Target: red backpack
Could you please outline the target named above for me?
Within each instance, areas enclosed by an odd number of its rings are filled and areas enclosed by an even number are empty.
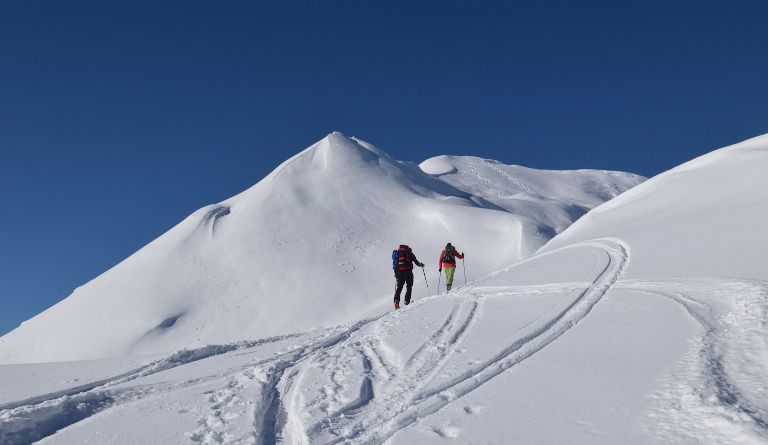
[[[413,270],[413,264],[411,258],[411,249],[406,245],[401,245],[397,251],[397,269],[402,271],[409,270]]]

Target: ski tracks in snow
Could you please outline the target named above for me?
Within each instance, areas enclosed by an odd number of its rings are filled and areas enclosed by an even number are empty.
[[[456,375],[443,371],[483,316],[483,308],[487,297],[459,289],[449,297],[444,295],[420,301],[415,306],[433,304],[436,298],[451,299],[453,306],[442,324],[401,364],[382,340],[394,335],[401,314],[393,313],[370,325],[356,337],[336,345],[334,351],[324,351],[312,360],[303,362],[301,367],[325,370],[333,384],[326,388],[324,395],[304,406],[294,404],[287,412],[293,419],[291,430],[279,437],[286,443],[361,444],[382,443],[401,430],[438,411],[453,401],[467,394],[506,370],[520,363],[565,333],[587,315],[618,279],[626,267],[629,256],[626,248],[620,241],[605,239],[577,244],[578,248],[589,248],[605,257],[604,268],[596,272],[595,279],[563,308],[548,318],[540,319],[504,348]],[[340,369],[361,369],[363,376],[358,397],[347,403],[340,400],[328,404],[328,399],[338,398],[343,385],[333,377]]]
[[[768,439],[768,387],[764,383],[768,370],[768,339],[765,321],[768,317],[768,285],[761,282],[719,279],[633,280],[617,282],[629,263],[629,249],[621,242],[610,238],[573,244],[538,257],[543,257],[567,249],[589,249],[601,258],[590,282],[575,287],[573,282],[530,287],[484,288],[466,286],[448,294],[419,300],[407,308],[343,326],[256,341],[183,350],[123,374],[92,383],[0,406],[0,444],[34,442],[114,407],[147,401],[182,393],[196,396],[173,400],[199,400],[188,409],[198,420],[184,437],[193,442],[209,444],[240,443],[267,444],[379,444],[471,392],[503,372],[525,361],[585,318],[611,288],[666,297],[677,302],[704,328],[693,352],[683,359],[651,397],[653,434],[668,440],[724,443],[765,443]],[[462,354],[472,344],[474,331],[488,328],[484,322],[494,316],[493,304],[503,299],[545,293],[564,296],[532,319],[525,320],[492,349],[485,349],[469,363]],[[183,366],[201,364],[213,356],[224,356],[230,361],[214,361],[198,370],[196,378],[142,379]],[[405,338],[411,343],[403,350],[393,344]]]
[[[190,434],[191,440],[202,443],[243,443],[272,444],[285,441],[288,436],[293,443],[305,443],[303,431],[296,427],[296,416],[290,416],[294,411],[291,407],[297,404],[297,394],[290,391],[300,376],[301,364],[349,340],[358,331],[384,316],[380,315],[354,323],[345,328],[335,328],[324,331],[319,340],[307,342],[274,357],[249,364],[233,376],[225,389],[221,390],[212,398],[209,413],[198,420],[198,428]],[[244,429],[228,426],[227,415],[222,415],[221,398],[226,402],[226,409],[230,418],[240,420],[244,405],[250,407],[250,428]],[[238,397],[243,393],[249,393],[249,398]],[[238,434],[232,434],[233,429],[237,430]]]
[[[768,372],[768,287],[766,283],[744,280],[691,278],[662,281],[633,280],[620,283],[620,289],[666,297],[678,303],[701,325],[703,332],[691,354],[687,355],[652,397],[656,406],[650,415],[656,424],[657,434],[666,439],[677,440],[694,437],[703,441],[721,444],[738,443],[768,443],[768,386],[764,383]]]
[[[181,351],[125,374],[88,385],[0,406],[1,443],[29,442],[49,436],[92,415],[116,406],[198,387],[215,388],[202,393],[207,398],[208,408],[194,407],[198,416],[197,425],[186,437],[197,443],[220,443],[363,444],[382,443],[401,430],[434,413],[531,356],[561,336],[586,316],[623,273],[629,258],[627,248],[618,240],[601,239],[562,248],[586,248],[604,256],[604,269],[595,271],[595,279],[565,304],[546,316],[533,321],[505,346],[468,367],[446,368],[483,317],[486,300],[497,297],[472,294],[472,287],[458,288],[450,296],[442,295],[421,300],[398,312],[390,312],[345,326],[282,337]],[[257,348],[283,341],[287,342],[281,351],[194,379],[133,386],[123,384],[140,378],[219,355]],[[452,305],[443,322],[418,345],[409,357],[401,357],[386,340],[398,336],[401,322],[420,322],[406,316],[408,311],[432,309],[431,304],[448,302]],[[313,394],[306,386],[319,377],[327,383]],[[350,388],[350,376],[357,384]]]
[[[211,345],[177,352],[128,372],[91,383],[15,402],[0,405],[0,444],[30,443],[55,434],[63,429],[110,408],[158,396],[162,397],[176,391],[213,384],[220,389],[205,392],[211,405],[208,413],[198,420],[198,427],[188,435],[191,440],[203,443],[228,443],[236,441],[254,442],[249,438],[262,436],[263,428],[249,428],[247,436],[236,436],[231,433],[233,420],[243,411],[243,404],[251,405],[256,412],[262,404],[253,402],[251,397],[274,394],[276,385],[285,370],[302,357],[316,350],[326,348],[343,340],[363,326],[378,318],[374,317],[350,325],[298,334],[293,334],[223,345]],[[234,354],[276,344],[287,341],[288,345],[282,352],[277,352],[265,358],[258,358],[223,372],[211,372],[201,377],[156,384],[140,385],[142,378],[225,354]],[[226,380],[223,387],[216,382]],[[125,385],[137,381],[135,386]]]
[[[138,386],[126,389],[116,389],[117,386],[181,366],[197,362],[212,357],[247,348],[252,348],[297,338],[300,335],[287,335],[224,345],[211,345],[189,350],[180,350],[164,358],[152,361],[143,366],[119,375],[71,388],[0,405],[0,444],[30,443],[52,435],[60,430],[116,405],[144,398],[158,391],[167,392],[173,389],[199,383],[202,379],[196,379],[192,382],[171,383],[154,387]]]
[[[362,359],[364,374],[360,389],[360,396],[351,403],[344,405],[308,427],[307,432],[313,443],[334,443],[345,442],[355,438],[363,438],[371,429],[378,430],[386,426],[387,421],[409,410],[418,396],[451,358],[478,318],[482,308],[482,300],[457,299],[445,322],[399,367],[384,358],[392,355],[382,351],[381,335],[394,328],[395,317],[381,320],[379,330],[351,346],[348,356],[352,359],[355,350]],[[324,367],[326,363],[318,362],[313,366]]]

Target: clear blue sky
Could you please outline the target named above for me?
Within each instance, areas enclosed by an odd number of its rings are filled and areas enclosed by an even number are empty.
[[[624,170],[651,176],[717,147],[768,132],[768,36],[768,1],[518,2],[205,1],[48,1],[0,2],[0,335],[50,306],[161,234],[199,207],[229,197],[257,182],[279,163],[334,129],[368,140],[400,160],[420,161],[438,154],[475,155],[538,168],[594,168]]]

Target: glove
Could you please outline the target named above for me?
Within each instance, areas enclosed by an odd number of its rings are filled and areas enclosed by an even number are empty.
[[[442,268],[439,268],[439,272],[442,272]]]

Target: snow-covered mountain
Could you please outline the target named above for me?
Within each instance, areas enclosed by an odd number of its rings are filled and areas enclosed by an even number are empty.
[[[640,183],[644,178],[626,173],[584,170],[555,172],[528,169],[472,157],[437,157],[416,165],[397,161],[367,142],[333,133],[290,159],[250,189],[220,203],[198,210],[165,234],[96,279],[77,289],[72,295],[0,339],[0,363],[76,360],[153,353],[295,332],[341,323],[377,312],[390,305],[393,283],[389,253],[401,243],[409,244],[427,267],[427,278],[433,294],[437,285],[437,256],[447,241],[466,253],[469,277],[477,277],[529,256],[591,208]],[[417,277],[416,299],[426,295],[423,278]]]
[[[0,365],[0,443],[132,443],[440,444],[444,443],[693,444],[766,444],[768,440],[768,273],[764,266],[768,239],[763,234],[768,212],[768,178],[760,168],[768,164],[768,135],[708,154],[658,176],[588,213],[531,257],[499,269],[447,293],[419,299],[399,312],[384,308],[378,313],[343,325],[270,338],[180,350],[173,354],[85,362]],[[459,189],[471,158],[441,159],[423,167],[435,175],[452,173],[454,187]],[[507,193],[475,197],[501,207]]]

